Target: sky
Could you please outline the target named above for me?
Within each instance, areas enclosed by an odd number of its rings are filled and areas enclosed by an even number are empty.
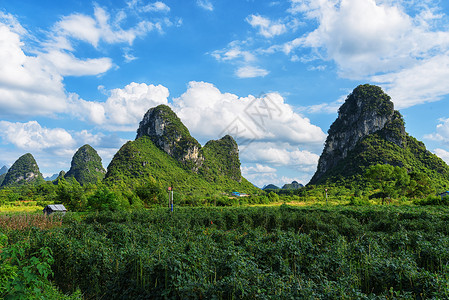
[[[78,148],[87,143],[97,150],[106,168],[113,156],[126,141],[134,140],[140,120],[148,109],[160,104],[170,105],[201,145],[230,133],[239,143],[242,174],[259,188],[271,183],[281,186],[294,180],[306,184],[314,174],[330,126],[337,116],[338,108],[356,86],[367,83],[381,86],[404,117],[408,133],[425,143],[427,148],[449,164],[449,1],[415,0],[297,0],[273,1],[238,0],[190,0],[180,1],[116,0],[80,1],[29,0],[13,1],[0,0],[0,165],[10,166],[23,154],[32,153],[45,177],[69,169],[72,156]]]

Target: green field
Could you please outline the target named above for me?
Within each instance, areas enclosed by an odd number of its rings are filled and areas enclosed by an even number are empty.
[[[196,208],[177,208],[173,214],[163,208],[130,212],[69,213],[63,218],[49,219],[38,214],[0,215],[0,224],[2,247],[2,262],[0,291],[2,297],[31,298],[75,298],[96,299],[364,299],[444,299],[449,297],[449,208],[438,206],[315,206],[297,207],[283,205],[276,207]]]

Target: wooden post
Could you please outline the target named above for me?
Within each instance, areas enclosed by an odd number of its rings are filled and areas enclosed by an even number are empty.
[[[170,185],[170,187],[168,187],[169,197],[169,203],[170,211],[173,212],[173,205],[174,207],[173,198],[173,189]]]

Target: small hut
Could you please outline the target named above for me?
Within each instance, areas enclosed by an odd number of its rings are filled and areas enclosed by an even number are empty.
[[[67,211],[63,204],[54,204],[52,205],[48,205],[43,209],[43,213],[47,215],[49,215],[53,213],[60,213],[65,214]]]

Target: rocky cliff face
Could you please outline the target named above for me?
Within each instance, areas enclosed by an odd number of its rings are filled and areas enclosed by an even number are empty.
[[[155,184],[165,188],[171,185],[178,190],[190,194],[194,193],[215,194],[226,191],[240,191],[250,193],[259,190],[241,176],[238,145],[232,137],[227,135],[220,139],[207,142],[203,147],[190,134],[188,130],[177,116],[168,106],[159,105],[146,113],[137,131],[136,140],[127,142],[115,155],[108,167],[105,181],[111,183],[121,182],[128,185],[145,184],[150,180],[154,180]]]
[[[182,123],[175,113],[166,105],[159,105],[159,106],[149,109],[140,123],[137,132],[136,140],[144,135],[150,137],[154,144],[169,155],[179,161],[192,171],[197,172],[204,162],[204,158],[200,152],[201,146],[190,134],[187,128]]]
[[[96,150],[89,145],[86,144],[78,149],[74,155],[71,162],[71,167],[69,171],[64,175],[65,178],[74,177],[81,185],[89,183],[97,183],[97,180],[101,180],[104,176],[106,172],[102,165],[102,161]]]
[[[39,168],[33,156],[29,152],[19,158],[11,167],[6,174],[2,183],[2,186],[15,185],[29,184],[40,183],[44,181],[43,177],[39,170]]]
[[[406,147],[407,136],[405,130],[403,119],[399,112],[395,111],[393,103],[388,95],[384,93],[380,87],[366,84],[358,86],[347,98],[344,104],[340,107],[337,120],[330,127],[324,149],[319,161],[317,170],[310,183],[314,184],[320,181],[325,174],[334,168],[364,139],[371,134],[378,133],[386,140],[402,148]]]

